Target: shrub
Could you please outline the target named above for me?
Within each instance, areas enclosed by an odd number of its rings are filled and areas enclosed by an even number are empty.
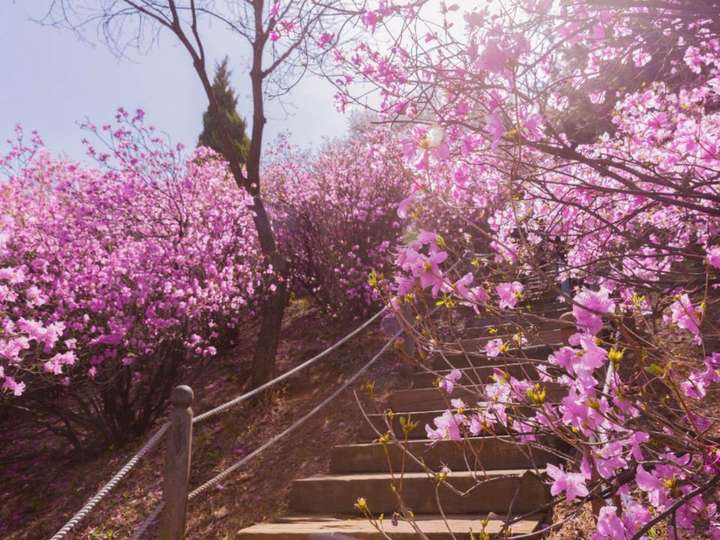
[[[274,158],[265,171],[268,197],[279,236],[290,258],[295,289],[306,291],[334,313],[364,314],[378,299],[368,281],[370,272],[382,273],[388,271],[392,251],[401,232],[397,214],[397,206],[411,188],[412,176],[402,165],[402,157],[394,135],[389,130],[357,129],[351,139],[327,143],[312,159],[302,156],[299,150],[283,142],[275,149]]]
[[[133,117],[121,109],[113,126],[87,126],[104,144],[102,151],[88,144],[88,153],[97,163],[91,167],[51,157],[38,140],[31,146],[16,145],[3,162],[9,179],[0,186],[0,207],[3,217],[0,253],[0,315],[3,334],[0,338],[0,371],[3,405],[16,413],[23,411],[82,448],[92,444],[118,444],[141,433],[162,410],[170,390],[185,369],[198,367],[231,340],[238,325],[252,314],[255,290],[261,270],[249,203],[229,177],[224,163],[206,149],[184,158],[181,147],[171,148],[152,128],[144,126],[141,112]]]

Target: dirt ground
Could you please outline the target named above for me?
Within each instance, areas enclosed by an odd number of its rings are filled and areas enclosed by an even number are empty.
[[[230,539],[241,527],[284,514],[291,480],[327,471],[331,446],[352,441],[363,420],[352,391],[346,391],[329,406],[296,431],[237,471],[224,482],[189,504],[188,539]],[[263,403],[239,406],[219,417],[197,427],[194,434],[191,490],[244,456],[281,431],[320,402],[367,361],[386,339],[380,331],[366,332],[307,370],[279,385]],[[0,473],[0,537],[9,540],[29,540],[49,538],[109,479],[142,444],[139,440],[133,447],[107,452],[89,462],[78,462],[70,451],[51,442],[33,459],[5,466]],[[95,510],[69,538],[95,540],[128,538],[134,527],[152,511],[161,495],[162,447],[145,458]],[[347,332],[353,325],[328,322],[318,310],[294,307],[286,319],[278,362],[278,372],[283,372],[321,351]],[[194,383],[196,413],[203,412],[244,392],[250,368],[250,350],[239,350],[217,359],[198,382]],[[394,385],[402,385],[402,373],[407,371],[398,355],[390,350],[354,388],[363,395],[363,384],[373,380],[379,399]]]

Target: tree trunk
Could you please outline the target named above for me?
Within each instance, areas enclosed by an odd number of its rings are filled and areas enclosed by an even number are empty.
[[[267,300],[263,306],[261,316],[261,325],[257,340],[253,361],[253,367],[251,383],[254,388],[271,379],[274,375],[275,359],[279,343],[282,321],[288,298],[288,291],[284,282],[279,284],[273,296]]]
[[[265,122],[264,109],[263,82],[268,73],[263,73],[263,52],[269,36],[263,30],[263,12],[264,0],[252,0],[254,12],[255,38],[253,45],[252,67],[249,74],[251,83],[253,110],[253,119],[248,156],[243,156],[238,153],[227,130],[220,125],[223,153],[237,185],[251,195],[253,199],[254,221],[261,250],[266,262],[273,267],[273,281],[267,285],[275,284],[276,289],[261,309],[262,322],[256,345],[253,361],[253,375],[251,383],[254,387],[267,381],[272,376],[284,312],[288,297],[286,278],[289,264],[278,250],[270,219],[262,202],[260,170]],[[202,83],[209,101],[209,109],[213,114],[218,114],[218,106],[209,77],[206,71],[204,57],[198,55],[184,34],[173,27],[174,31],[191,55],[195,69]],[[243,173],[243,161],[247,172]]]
[[[265,302],[261,311],[261,328],[257,339],[253,361],[252,387],[256,387],[268,381],[273,375],[283,316],[288,298],[287,283],[286,279],[288,270],[286,258],[279,252],[273,230],[261,196],[260,164],[265,124],[263,86],[263,51],[267,36],[263,33],[262,8],[263,1],[255,3],[255,29],[256,39],[253,52],[253,63],[250,75],[253,104],[253,120],[248,157],[246,162],[247,174],[247,189],[253,197],[254,219],[262,251],[267,261],[273,266],[272,282],[275,286],[275,291],[269,290],[270,296]]]

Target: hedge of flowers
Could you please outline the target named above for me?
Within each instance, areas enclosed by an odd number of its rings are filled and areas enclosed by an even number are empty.
[[[402,232],[396,209],[411,187],[412,176],[405,167],[396,137],[391,131],[359,126],[349,139],[330,141],[311,158],[284,141],[275,148],[269,165],[265,170],[265,187],[276,229],[284,252],[289,259],[295,289],[299,293],[309,293],[336,315],[355,317],[364,315],[381,300],[367,281],[369,275],[387,274],[391,271],[393,251]]]
[[[166,388],[184,361],[200,362],[228,342],[240,322],[251,317],[262,268],[248,202],[233,183],[222,161],[203,148],[185,157],[181,147],[169,147],[153,129],[142,124],[142,112],[132,116],[120,110],[114,125],[85,126],[103,142],[100,148],[88,145],[88,153],[96,163],[90,166],[52,157],[36,135],[30,144],[18,142],[2,162],[9,178],[0,185],[2,227],[0,246],[0,380],[3,401],[10,397],[39,403],[64,395],[58,412],[46,402],[37,412],[61,415],[80,433],[94,428],[85,416],[91,412],[109,417],[100,428],[107,440],[117,439],[125,428],[131,436],[160,410]]]

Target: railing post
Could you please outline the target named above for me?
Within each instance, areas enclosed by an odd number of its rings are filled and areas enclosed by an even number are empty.
[[[194,396],[192,389],[187,386],[179,386],[173,389],[170,400],[172,405],[170,420],[171,424],[166,436],[166,455],[163,484],[163,496],[164,506],[162,512],[160,526],[160,540],[183,540],[185,536],[187,501],[191,456],[192,434],[192,419],[193,415],[191,407]]]

